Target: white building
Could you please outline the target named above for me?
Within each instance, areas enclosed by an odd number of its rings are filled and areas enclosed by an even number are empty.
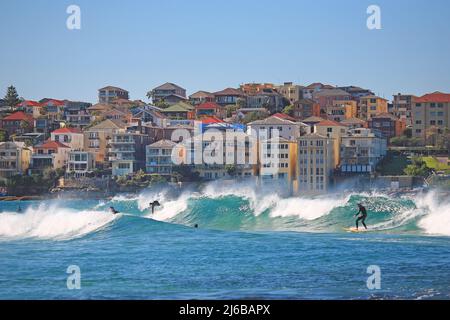
[[[69,154],[69,158],[66,172],[75,174],[75,176],[83,176],[87,173],[91,171],[95,168],[95,159],[93,154],[88,152],[82,151],[71,151]]]
[[[341,148],[341,163],[340,168],[343,173],[370,173],[374,172],[378,163],[387,153],[387,140],[379,135],[366,128],[351,129],[346,135],[342,137]]]
[[[304,124],[298,123],[288,120],[273,116],[265,119],[251,122],[247,125],[247,134],[252,135],[259,137],[261,131],[265,132],[264,134],[267,139],[270,139],[274,137],[274,131],[278,129],[279,137],[286,139],[296,141],[301,135]]]
[[[146,172],[152,174],[167,175],[171,175],[174,164],[172,160],[172,149],[175,147],[176,143],[169,140],[160,140],[146,147]]]

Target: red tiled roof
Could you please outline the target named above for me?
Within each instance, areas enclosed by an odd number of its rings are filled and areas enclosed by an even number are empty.
[[[273,117],[277,117],[283,119],[289,120],[292,121],[296,121],[296,119],[286,114],[282,113],[277,113],[271,116]]]
[[[22,121],[33,122],[33,118],[29,115],[21,111],[19,111],[5,117],[4,119],[3,117],[3,121]]]
[[[214,109],[221,108],[218,104],[211,102],[206,102],[201,104],[197,106],[196,105],[196,109]]]
[[[430,102],[443,103],[450,102],[450,94],[443,93],[439,92],[435,92],[433,93],[427,94],[418,98],[414,99],[414,102],[419,103],[425,103]]]
[[[55,130],[51,133],[57,134],[68,133],[80,133],[82,132],[78,129],[74,128],[60,128]]]
[[[36,147],[36,148],[49,149],[67,148],[71,148],[70,147],[62,143],[57,141],[53,141],[49,140],[43,144]]]
[[[341,126],[341,127],[345,125],[342,125],[342,124],[332,120],[325,120],[323,121],[322,121],[316,124],[316,126]]]
[[[40,107],[43,105],[39,103],[40,102],[30,100],[26,100],[22,102],[18,105],[22,107],[29,106],[33,106]]]
[[[224,123],[224,121],[214,116],[209,116],[211,117],[206,117],[201,120],[203,124],[207,124],[220,123]]]
[[[64,101],[53,99],[48,100],[45,104],[48,105],[52,104],[51,105],[59,106],[63,106],[65,105]]]

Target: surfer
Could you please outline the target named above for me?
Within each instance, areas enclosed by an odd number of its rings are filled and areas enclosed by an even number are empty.
[[[354,215],[355,217],[358,216],[358,217],[356,220],[356,230],[358,230],[358,223],[360,220],[367,231],[367,227],[365,223],[365,219],[367,218],[367,213],[366,209],[363,205],[359,203],[358,205],[359,209],[358,213]]]
[[[121,213],[115,209],[115,208],[111,206],[110,208],[110,212],[113,214],[116,214]]]
[[[152,211],[152,215],[154,212],[155,205],[156,206],[160,206],[160,204],[158,200],[156,200],[154,201],[149,203],[150,206]]]
[[[17,213],[21,213],[22,211],[22,209],[20,205],[19,205],[17,209]]]

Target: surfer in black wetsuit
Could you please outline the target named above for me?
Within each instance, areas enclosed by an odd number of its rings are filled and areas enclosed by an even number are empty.
[[[359,210],[359,211],[356,215],[355,213],[355,217],[358,216],[357,220],[356,221],[356,230],[358,230],[358,223],[360,220],[367,231],[367,227],[365,223],[365,219],[367,218],[367,213],[366,209],[362,204],[358,204]]]
[[[150,203],[149,204],[151,208],[152,212],[153,215],[154,211],[155,206],[160,206],[160,204],[158,200],[156,200]]]
[[[116,214],[121,213],[115,209],[115,208],[111,206],[110,208],[110,212],[113,214]]]

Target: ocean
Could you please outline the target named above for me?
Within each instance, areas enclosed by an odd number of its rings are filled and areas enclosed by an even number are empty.
[[[61,199],[21,202],[0,202],[0,299],[450,299],[450,201],[439,197],[437,192],[390,195],[379,192],[362,193],[345,191],[320,197],[282,197],[275,190],[257,189],[249,185],[214,182],[197,189],[150,189],[136,195],[125,194],[102,200],[84,199]],[[354,225],[356,205],[361,202],[367,207],[369,232],[349,233],[344,229]],[[67,285],[74,265],[79,271],[79,290]],[[151,214],[148,203],[157,199],[162,204]],[[109,213],[110,205],[120,212],[117,216]],[[374,274],[378,285],[373,285]],[[22,212],[16,212],[20,205]]]

